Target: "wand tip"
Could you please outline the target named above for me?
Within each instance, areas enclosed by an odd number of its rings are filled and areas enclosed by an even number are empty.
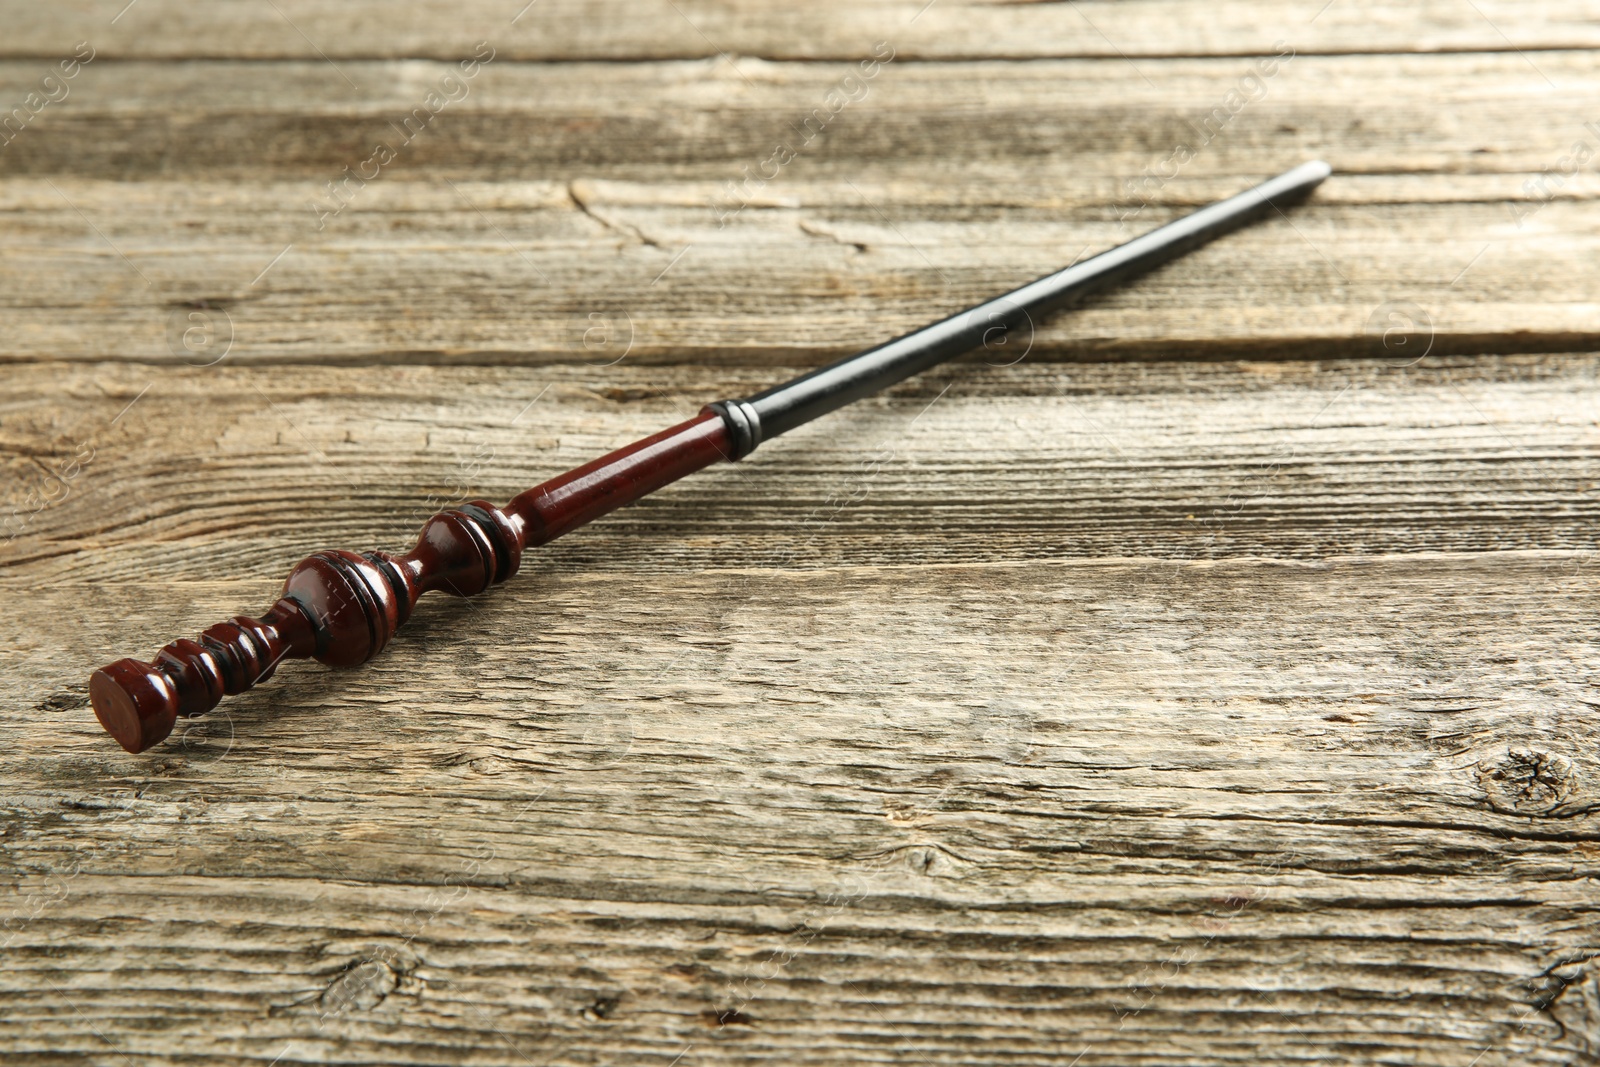
[[[1235,207],[1235,211],[1248,211],[1266,204],[1298,202],[1332,174],[1332,168],[1326,161],[1313,160],[1301,164],[1222,204]]]
[[[1332,168],[1325,160],[1314,160],[1302,165],[1308,176],[1314,175],[1316,181],[1320,182],[1332,174]]]
[[[1283,175],[1296,189],[1308,190],[1319,184],[1332,174],[1332,167],[1324,160],[1313,160],[1302,164]]]

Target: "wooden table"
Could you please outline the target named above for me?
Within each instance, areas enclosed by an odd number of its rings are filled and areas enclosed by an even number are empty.
[[[0,825],[0,1049],[20,1063],[720,1064],[1592,1064],[1600,1062],[1600,653],[1595,550],[1600,488],[1596,3],[1486,0],[1003,4],[878,0],[806,3],[463,0],[428,4],[83,2],[7,6],[0,105],[27,107],[0,154],[5,595]],[[404,548],[429,512],[468,497],[499,499],[648,431],[988,296],[1315,156],[1337,169],[1315,199],[995,350],[946,367],[670,489],[530,557],[519,580],[474,603],[429,601],[381,660],[346,673],[300,663],[137,758],[103,736],[85,702],[92,669],[269,603],[291,564],[318,548]]]

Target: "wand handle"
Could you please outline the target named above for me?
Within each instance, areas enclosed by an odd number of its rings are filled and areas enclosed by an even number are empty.
[[[258,619],[240,616],[206,630],[197,640],[181,639],[164,646],[151,663],[125,658],[96,671],[90,679],[91,702],[100,723],[128,752],[141,752],[167,737],[179,716],[198,715],[215,707],[225,695],[237,694],[269,678],[283,658],[313,658],[334,667],[355,666],[376,656],[411,614],[420,596],[430,590],[467,598],[516,574],[524,548],[542,544],[731,454],[724,420],[708,408],[694,418],[618,450],[530,489],[501,509],[486,501],[473,501],[429,518],[411,552],[401,556],[333,550],[315,553],[293,568],[276,603]]]
[[[764,441],[969,350],[994,334],[1162,263],[1314,188],[1330,173],[1326,163],[1314,162],[974,308],[750,397],[710,404],[695,417],[521,493],[503,509],[480,499],[429,518],[412,550],[403,556],[333,550],[314,553],[291,570],[278,600],[259,618],[240,616],[163,647],[151,662],[122,658],[91,675],[90,698],[100,724],[129,752],[140,752],[167,738],[178,717],[208,712],[226,695],[239,693],[271,677],[283,658],[313,658],[336,668],[364,663],[383,649],[426,591],[471,597],[517,573],[524,548],[540,545],[720,459],[739,460]]]

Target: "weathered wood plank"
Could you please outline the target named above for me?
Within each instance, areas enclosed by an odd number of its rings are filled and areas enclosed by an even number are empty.
[[[595,192],[589,209],[612,220],[607,229],[550,186],[512,191],[479,185],[443,189],[401,182],[374,191],[337,233],[295,228],[312,217],[285,189],[277,211],[171,207],[179,188],[58,183],[72,207],[46,186],[8,185],[13,210],[29,213],[37,234],[13,242],[1,266],[12,327],[0,360],[127,358],[162,363],[256,362],[602,364],[614,362],[746,364],[768,368],[821,363],[960,309],[1182,213],[1178,206],[1148,209],[1135,224],[1106,217],[1103,205],[919,209],[880,215],[885,188],[796,186],[805,203],[752,213],[735,227],[719,229],[703,208],[640,202],[639,187]],[[1382,331],[1396,324],[1416,334],[1391,354],[1566,350],[1600,346],[1600,317],[1582,265],[1600,248],[1600,224],[1590,202],[1551,204],[1518,232],[1502,202],[1440,205],[1359,203],[1362,178],[1340,178],[1353,203],[1326,198],[1285,219],[1269,220],[1074,312],[1041,321],[997,360],[1027,346],[1030,360],[1381,354]],[[263,191],[247,187],[218,198],[241,203]],[[1242,176],[1208,187],[1238,190],[1253,179]],[[711,197],[711,186],[664,194]],[[631,237],[633,228],[652,235],[652,246]]]
[[[751,2],[340,5],[75,1],[9,17],[0,50],[0,106],[15,106],[81,38],[98,54],[0,153],[0,523],[0,1056],[33,1063],[835,1063],[1564,1065],[1600,1062],[1600,782],[1594,532],[1600,508],[1595,182],[1576,147],[1596,143],[1593,3],[969,3],[881,0],[775,9]],[[381,660],[349,673],[299,663],[138,759],[111,746],[84,705],[89,670],[268,601],[289,565],[318,547],[400,547],[442,503],[511,493],[697,408],[925,321],[1316,154],[1341,172],[1312,202],[1035,331],[1024,362],[1013,347],[951,366],[664,492],[530,558],[518,581],[472,604],[428,602]],[[368,157],[482,39],[495,58],[335,214],[325,184]],[[800,148],[773,180],[730,189],[783,141]],[[881,40],[895,57],[864,85],[843,81]],[[1252,83],[1256,55],[1296,52]]]
[[[838,79],[840,67],[761,64],[759,88],[694,65],[487,66],[478,87],[334,216],[324,184],[359,162],[443,67],[377,63],[378,85],[354,104],[325,67],[111,64],[85,67],[76,93],[0,154],[0,165],[21,176],[0,183],[9,332],[0,359],[70,358],[207,361],[179,342],[194,305],[224,313],[233,333],[229,359],[385,362],[590,360],[597,313],[628,329],[632,359],[790,363],[834,357],[1109,245],[1312,154],[1328,154],[1342,173],[1291,219],[1272,220],[1037,331],[1033,358],[1123,355],[1351,354],[1397,309],[1421,317],[1441,352],[1588,349],[1600,344],[1585,268],[1596,244],[1593,177],[1582,172],[1530,194],[1524,184],[1586,136],[1582,102],[1600,92],[1591,63],[1581,53],[1539,59],[1576,92],[1554,98],[1510,56],[1297,59],[1171,182],[1126,186],[1173,150],[1239,78],[1240,61],[1164,62],[1152,89],[1107,63],[991,64],[894,68],[806,154],[762,188],[728,189]],[[1457,93],[1478,98],[1472,125],[1450,119]],[[1417,107],[1407,89],[1422,78],[1438,86],[1435,104]],[[175,174],[193,157],[208,161],[205,183]],[[954,72],[982,79],[982,102]],[[83,180],[94,173],[139,181]]]
[[[2,173],[66,173],[81,177],[310,180],[314,189],[363,163],[377,139],[391,143],[397,156],[374,185],[402,175],[513,180],[584,178],[738,180],[747,164],[755,174],[779,140],[792,142],[796,157],[766,191],[771,198],[796,174],[858,181],[889,173],[915,180],[975,175],[985,183],[946,186],[982,198],[989,180],[1061,194],[1077,181],[1134,178],[1188,141],[1195,157],[1179,164],[1184,176],[1234,174],[1289,153],[1328,154],[1343,170],[1383,174],[1536,172],[1555,164],[1594,119],[1587,104],[1600,80],[1586,51],[1540,54],[1535,72],[1521,55],[1236,57],[1161,61],[1144,77],[1121,62],[1100,60],[880,64],[875,77],[863,77],[856,63],[694,62],[539,64],[496,58],[466,80],[451,61],[367,61],[346,63],[356,88],[318,61],[85,64],[60,102],[49,105],[0,152]],[[37,63],[0,62],[0,90],[18,99],[37,87]],[[441,94],[423,123],[401,127],[433,90]],[[439,86],[453,74],[459,83],[447,93]]]
[[[613,1057],[726,1060],[967,1062],[998,1048],[1022,1062],[1236,1062],[1268,1031],[1285,1058],[1368,1063],[1375,1050],[1430,1063],[1566,1063],[1591,1046],[1595,792],[1596,633],[1586,506],[1594,491],[1593,357],[1526,357],[1359,366],[1299,364],[955,367],[850,417],[849,447],[802,436],[586,531],[612,540],[544,561],[481,605],[430,604],[385,658],[356,673],[296,665],[140,761],[112,750],[83,707],[83,676],[100,661],[266,601],[284,562],[369,527],[369,500],[406,533],[430,505],[392,488],[414,464],[443,498],[525,484],[740,378],[727,372],[484,368],[148,370],[161,381],[139,400],[141,368],[118,365],[19,366],[17,398],[0,417],[12,463],[55,465],[86,430],[97,450],[70,493],[11,544],[0,697],[12,710],[0,764],[8,876],[5,1048],[98,1054],[97,1029],[128,1055],[454,1062],[598,1063]],[[1245,523],[1292,525],[1300,493],[1327,509],[1323,529],[1383,530],[1390,549],[1437,548],[1464,529],[1496,548],[1576,514],[1566,551],[1307,563],[1209,562]],[[1090,563],[1056,530],[1039,541],[1059,563],[1004,563],[1019,526],[1078,514],[1122,530],[1139,524],[1106,509],[1119,479],[1125,516],[1200,496],[1208,546],[1159,558]],[[1015,488],[986,510],[941,503],[928,487],[1001,479]],[[509,424],[546,383],[533,436]],[[947,437],[974,450],[948,459],[926,449]],[[494,460],[464,472],[485,440]]]
[[[312,1058],[320,1053],[390,1062],[596,1063],[619,1057],[733,1059],[970,1061],[1001,1048],[1019,1063],[1128,1061],[1233,1063],[1268,1032],[1283,1060],[1568,1063],[1592,1040],[1584,965],[1600,933],[1594,906],[1596,630],[1584,556],[1503,555],[1314,564],[1127,562],[839,569],[820,575],[732,569],[665,576],[543,575],[470,610],[434,605],[378,664],[338,675],[296,666],[153,756],[133,762],[109,747],[81,704],[82,649],[118,649],[129,631],[228,611],[260,583],[85,584],[28,598],[9,580],[4,699],[14,708],[3,753],[11,920],[4,1047],[95,1050],[98,1027],[126,1053]]]
[[[1265,556],[1299,559],[1406,552],[1591,549],[1600,512],[1600,436],[1594,394],[1600,356],[1429,358],[1414,366],[1379,362],[1055,365],[959,363],[767,445],[744,464],[707,471],[529,557],[531,570],[679,573],[684,567],[870,565],[1144,556],[1177,559]],[[0,422],[0,450],[14,475],[1,515],[16,534],[0,555],[32,583],[135,582],[148,572],[189,580],[225,575],[280,579],[299,557],[325,547],[401,549],[439,506],[481,496],[497,501],[682,417],[718,396],[749,394],[769,380],[763,372],[627,366],[604,368],[144,368],[119,365],[17,365]]]
[[[1,1033],[32,1030],[16,1047],[108,1055],[84,1020],[110,1033],[125,1054],[204,1056],[209,1062],[571,1063],[636,1062],[893,1062],[1054,1064],[1085,1051],[1083,1063],[1255,1062],[1262,1046],[1279,1048],[1282,1062],[1369,1063],[1380,1055],[1438,1064],[1584,1063],[1583,985],[1576,981],[1545,1011],[1525,1014],[1519,1001],[1560,985],[1552,979],[1526,980],[1537,964],[1515,939],[1533,935],[1554,909],[1497,904],[1470,910],[1504,941],[1449,946],[1428,911],[1388,902],[1398,920],[1378,927],[1359,900],[1326,913],[1338,936],[1293,935],[1293,908],[1260,897],[1241,907],[1223,895],[1136,914],[1148,933],[1109,939],[1137,921],[1125,911],[1090,907],[968,913],[947,909],[897,915],[877,901],[756,906],[612,903],[591,898],[531,897],[493,888],[373,886],[262,879],[109,879],[84,876],[62,904],[77,917],[37,919],[29,932],[84,946],[46,972],[54,982],[73,981],[72,1003],[19,995]],[[964,977],[957,1004],[941,1009],[917,963],[947,944]],[[166,1035],[128,1026],[154,1007],[171,1023]],[[118,996],[103,976],[112,968],[148,991]],[[1441,970],[1424,960],[1417,942],[1460,961]],[[1406,1008],[1379,1008],[1395,989],[1418,989]],[[902,858],[889,878],[912,888],[920,878]],[[1355,972],[1340,963],[1342,952],[1360,952],[1372,961]],[[178,915],[185,903],[214,917],[201,926]],[[189,960],[201,954],[209,963],[203,982],[190,978]],[[1262,996],[1244,985],[1252,981],[1274,988]]]
[[[642,4],[619,0],[479,0],[409,3],[401,8],[371,0],[327,6],[310,0],[192,5],[173,0],[141,0],[119,17],[127,0],[68,0],[11,20],[0,56],[49,59],[86,36],[114,58],[357,58],[455,58],[487,39],[508,56],[529,60],[698,58],[726,53],[781,59],[821,60],[858,57],[879,40],[890,40],[907,57],[942,59],[1086,56],[1111,58],[1272,52],[1282,39],[1307,52],[1431,52],[1563,49],[1600,45],[1593,4],[1579,0],[1546,0],[1536,5],[1499,0],[1399,2],[1392,0],[1302,0],[1287,4],[1256,0],[1172,0],[992,3],[914,0],[825,0],[786,8],[757,0],[687,0]]]

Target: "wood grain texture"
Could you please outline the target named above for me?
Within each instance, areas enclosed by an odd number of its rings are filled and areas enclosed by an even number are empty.
[[[953,364],[769,443],[738,466],[719,465],[534,553],[522,567],[635,573],[736,566],[922,565],[1094,557],[1311,559],[1405,552],[1578,551],[1590,546],[1600,510],[1600,424],[1593,397],[1600,356],[1428,358],[1415,366],[1379,361],[1184,363],[989,366],[979,358]],[[305,554],[326,547],[404,550],[432,512],[478,497],[503,502],[524,489],[689,415],[708,397],[751,394],[772,379],[759,369],[409,367],[377,375],[367,368],[136,368],[116,364],[19,365],[12,410],[0,413],[0,441],[14,462],[16,485],[49,505],[11,519],[24,533],[0,548],[13,571],[43,585],[70,581],[135,582],[150,571],[181,581],[245,575],[278,580]],[[74,479],[51,478],[88,445],[94,456]]]
[[[1581,1063],[1596,935],[1590,853],[1596,836],[1594,560],[1580,520],[1561,543],[1553,515],[1595,498],[1594,358],[1528,357],[1419,364],[1111,364],[1075,369],[959,365],[826,427],[659,496],[561,544],[483,604],[428,604],[379,662],[339,675],[295,664],[137,764],[108,749],[83,704],[85,663],[269,600],[283,566],[308,549],[405,531],[444,499],[534,478],[662,418],[682,394],[741,383],[709,375],[624,403],[571,376],[539,402],[533,436],[507,428],[537,380],[502,368],[409,368],[402,377],[214,368],[174,375],[120,417],[66,500],[36,515],[4,582],[10,601],[8,699],[28,715],[4,762],[13,871],[10,1048],[95,1050],[99,1028],[129,1054],[585,1064],[620,1055],[710,1062],[1012,1059],[1231,1063],[1270,1033],[1286,1057],[1367,1063],[1375,1052],[1437,1063]],[[117,415],[138,390],[129,366],[30,370],[77,395],[65,441]],[[1009,481],[1012,512],[963,508],[980,479]],[[1342,527],[1403,537],[1355,555],[1330,532]],[[372,495],[388,480],[435,486],[433,503]],[[131,1019],[175,998],[154,1033]],[[6,443],[50,465],[48,440]],[[1440,554],[1454,529],[1479,551]],[[179,488],[216,504],[173,508]]]
[[[1599,84],[1588,52],[1541,54],[1537,64],[1564,88],[1556,94],[1517,55],[1295,58],[1204,144],[1199,131],[1251,67],[1245,59],[1168,61],[1133,82],[1121,62],[891,64],[808,145],[799,126],[854,67],[751,61],[745,77],[707,64],[491,64],[408,145],[398,124],[452,65],[394,61],[361,66],[357,94],[323,63],[94,63],[82,69],[72,93],[0,151],[0,214],[11,220],[1,272],[13,334],[0,359],[75,358],[205,363],[217,352],[181,343],[192,311],[208,312],[234,361],[446,362],[614,360],[806,363],[847,353],[1103,249],[1309,157],[1326,155],[1342,176],[1292,219],[1274,219],[1070,316],[1037,325],[1034,358],[1345,354],[1397,306],[1414,309],[1442,353],[1600,348],[1587,265],[1596,249],[1592,174],[1539,177],[1584,142]],[[371,182],[344,185],[346,207],[328,191],[383,143],[396,154]],[[771,182],[740,185],[783,142],[799,153]],[[1180,144],[1196,152],[1173,180],[1152,180]],[[33,63],[0,64],[16,95],[36,76]],[[613,342],[593,352],[598,322]]]
[[[1593,575],[1573,554],[1284,564],[1119,562],[838,569],[826,583],[796,572],[719,570],[659,578],[572,573],[513,586],[477,611],[435,606],[383,661],[342,677],[295,668],[136,766],[110,751],[71,689],[82,668],[71,648],[110,645],[134,627],[221,613],[261,592],[258,582],[165,583],[159,603],[124,584],[79,587],[75,607],[58,599],[53,638],[7,621],[25,676],[61,694],[29,717],[50,748],[9,747],[7,841],[21,905],[38,904],[7,947],[10,1048],[98,1050],[93,1028],[112,1031],[122,1052],[403,1061],[600,1062],[623,1055],[708,1062],[886,1060],[1055,1062],[1088,1047],[1082,1062],[1230,1062],[1270,1039],[1287,1060],[1566,1063],[1583,1047],[1584,984],[1596,945],[1591,847],[1596,835],[1593,596],[1570,593]],[[463,631],[492,627],[501,647],[487,655]]]
[[[375,4],[90,2],[0,9],[0,108],[16,106],[80,39],[97,55],[0,153],[0,949],[0,1055],[19,1063],[748,1064],[1411,1065],[1600,1064],[1600,684],[1595,535],[1600,499],[1596,181],[1574,147],[1597,144],[1594,3],[953,3]],[[91,669],[270,603],[290,566],[315,549],[405,548],[431,512],[479,496],[498,501],[620,444],[1030,278],[1315,155],[1339,171],[1314,200],[1034,330],[1028,346],[976,354],[691,478],[528,556],[517,579],[476,602],[425,603],[382,658],[351,672],[298,663],[135,759],[99,733],[85,699]],[[836,93],[879,40],[896,55],[769,183],[729,191]],[[397,127],[481,40],[496,56],[409,144]],[[382,139],[397,156],[330,216],[328,187]],[[1296,52],[1219,126],[1216,112],[1279,40]],[[1173,178],[1155,178],[1180,144],[1198,149]]]
[[[271,5],[228,0],[219,13],[172,0],[144,0],[118,18],[127,0],[68,0],[16,20],[0,49],[0,55],[48,58],[82,38],[104,43],[107,55],[120,58],[453,58],[486,38],[514,58],[545,61],[713,58],[723,54],[806,61],[858,57],[879,39],[891,39],[909,57],[936,59],[1095,57],[1121,59],[1265,52],[1281,39],[1303,42],[1302,52],[1462,52],[1566,49],[1600,44],[1592,3],[1552,0],[1532,5],[1500,0],[1397,2],[1393,0],[1294,0],[1229,0],[1198,7],[1190,0],[1050,2],[954,2],[950,0],[830,0],[785,8],[755,0],[675,0],[671,3],[631,3],[626,0],[482,0],[412,3],[400,8],[373,0],[329,5],[307,0],[275,0]]]

